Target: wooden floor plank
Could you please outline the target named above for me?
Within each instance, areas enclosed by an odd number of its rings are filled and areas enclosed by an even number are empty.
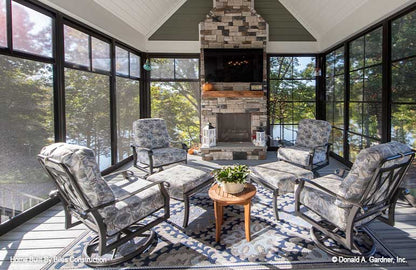
[[[76,237],[82,233],[84,231],[77,231],[79,230],[74,231],[68,230],[64,230],[60,231],[41,231],[19,232],[11,232],[5,235],[0,238],[0,242],[3,241],[15,241],[30,240],[51,239],[76,238],[74,237]]]
[[[56,249],[59,248],[63,249],[73,241],[73,238],[60,238],[58,239],[44,239],[40,240],[24,241],[19,242],[17,241],[0,241],[0,249],[14,250],[21,249],[37,249],[52,248]]]

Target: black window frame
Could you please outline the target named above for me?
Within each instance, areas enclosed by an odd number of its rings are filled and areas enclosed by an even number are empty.
[[[274,80],[286,80],[291,81],[296,80],[315,80],[315,100],[313,101],[307,100],[309,101],[298,100],[294,101],[292,100],[288,102],[292,103],[297,102],[311,103],[315,103],[315,112],[317,119],[321,118],[318,112],[323,109],[320,102],[322,98],[320,93],[319,86],[321,82],[320,76],[315,76],[313,78],[296,78],[290,77],[292,78],[271,79],[270,74],[270,59],[274,57],[315,57],[315,68],[322,71],[322,66],[320,62],[319,54],[313,53],[299,53],[297,54],[267,54],[267,90],[268,88],[267,95],[267,134],[271,135],[272,126],[271,122],[270,99],[271,94],[270,87],[270,82]],[[268,140],[268,151],[276,151],[278,148],[278,146],[270,146],[270,140]],[[295,125],[294,123],[289,125]]]

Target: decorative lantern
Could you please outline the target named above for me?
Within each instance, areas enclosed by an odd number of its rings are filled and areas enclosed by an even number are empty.
[[[262,146],[262,147],[266,146],[266,135],[264,130],[261,126],[256,132],[256,137],[254,141],[254,144],[257,146]]]
[[[211,123],[209,123],[203,128],[202,145],[203,148],[207,148],[216,146],[216,130],[214,126],[213,127]]]

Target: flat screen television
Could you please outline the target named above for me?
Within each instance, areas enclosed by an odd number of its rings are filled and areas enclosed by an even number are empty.
[[[205,75],[205,80],[209,82],[262,82],[263,74],[263,49],[204,49]]]

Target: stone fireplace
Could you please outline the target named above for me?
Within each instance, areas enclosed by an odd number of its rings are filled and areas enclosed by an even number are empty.
[[[256,130],[267,125],[267,70],[266,47],[268,35],[267,23],[254,9],[254,0],[214,0],[214,7],[209,13],[204,21],[200,23],[201,61],[201,85],[206,82],[205,74],[204,49],[263,49],[263,72],[262,76],[263,91],[250,91],[252,82],[211,82],[214,87],[214,91],[201,92],[201,129],[210,121],[217,129],[217,146],[210,148],[201,148],[203,160],[222,159],[266,159],[266,147],[257,147],[251,142],[252,136]]]

